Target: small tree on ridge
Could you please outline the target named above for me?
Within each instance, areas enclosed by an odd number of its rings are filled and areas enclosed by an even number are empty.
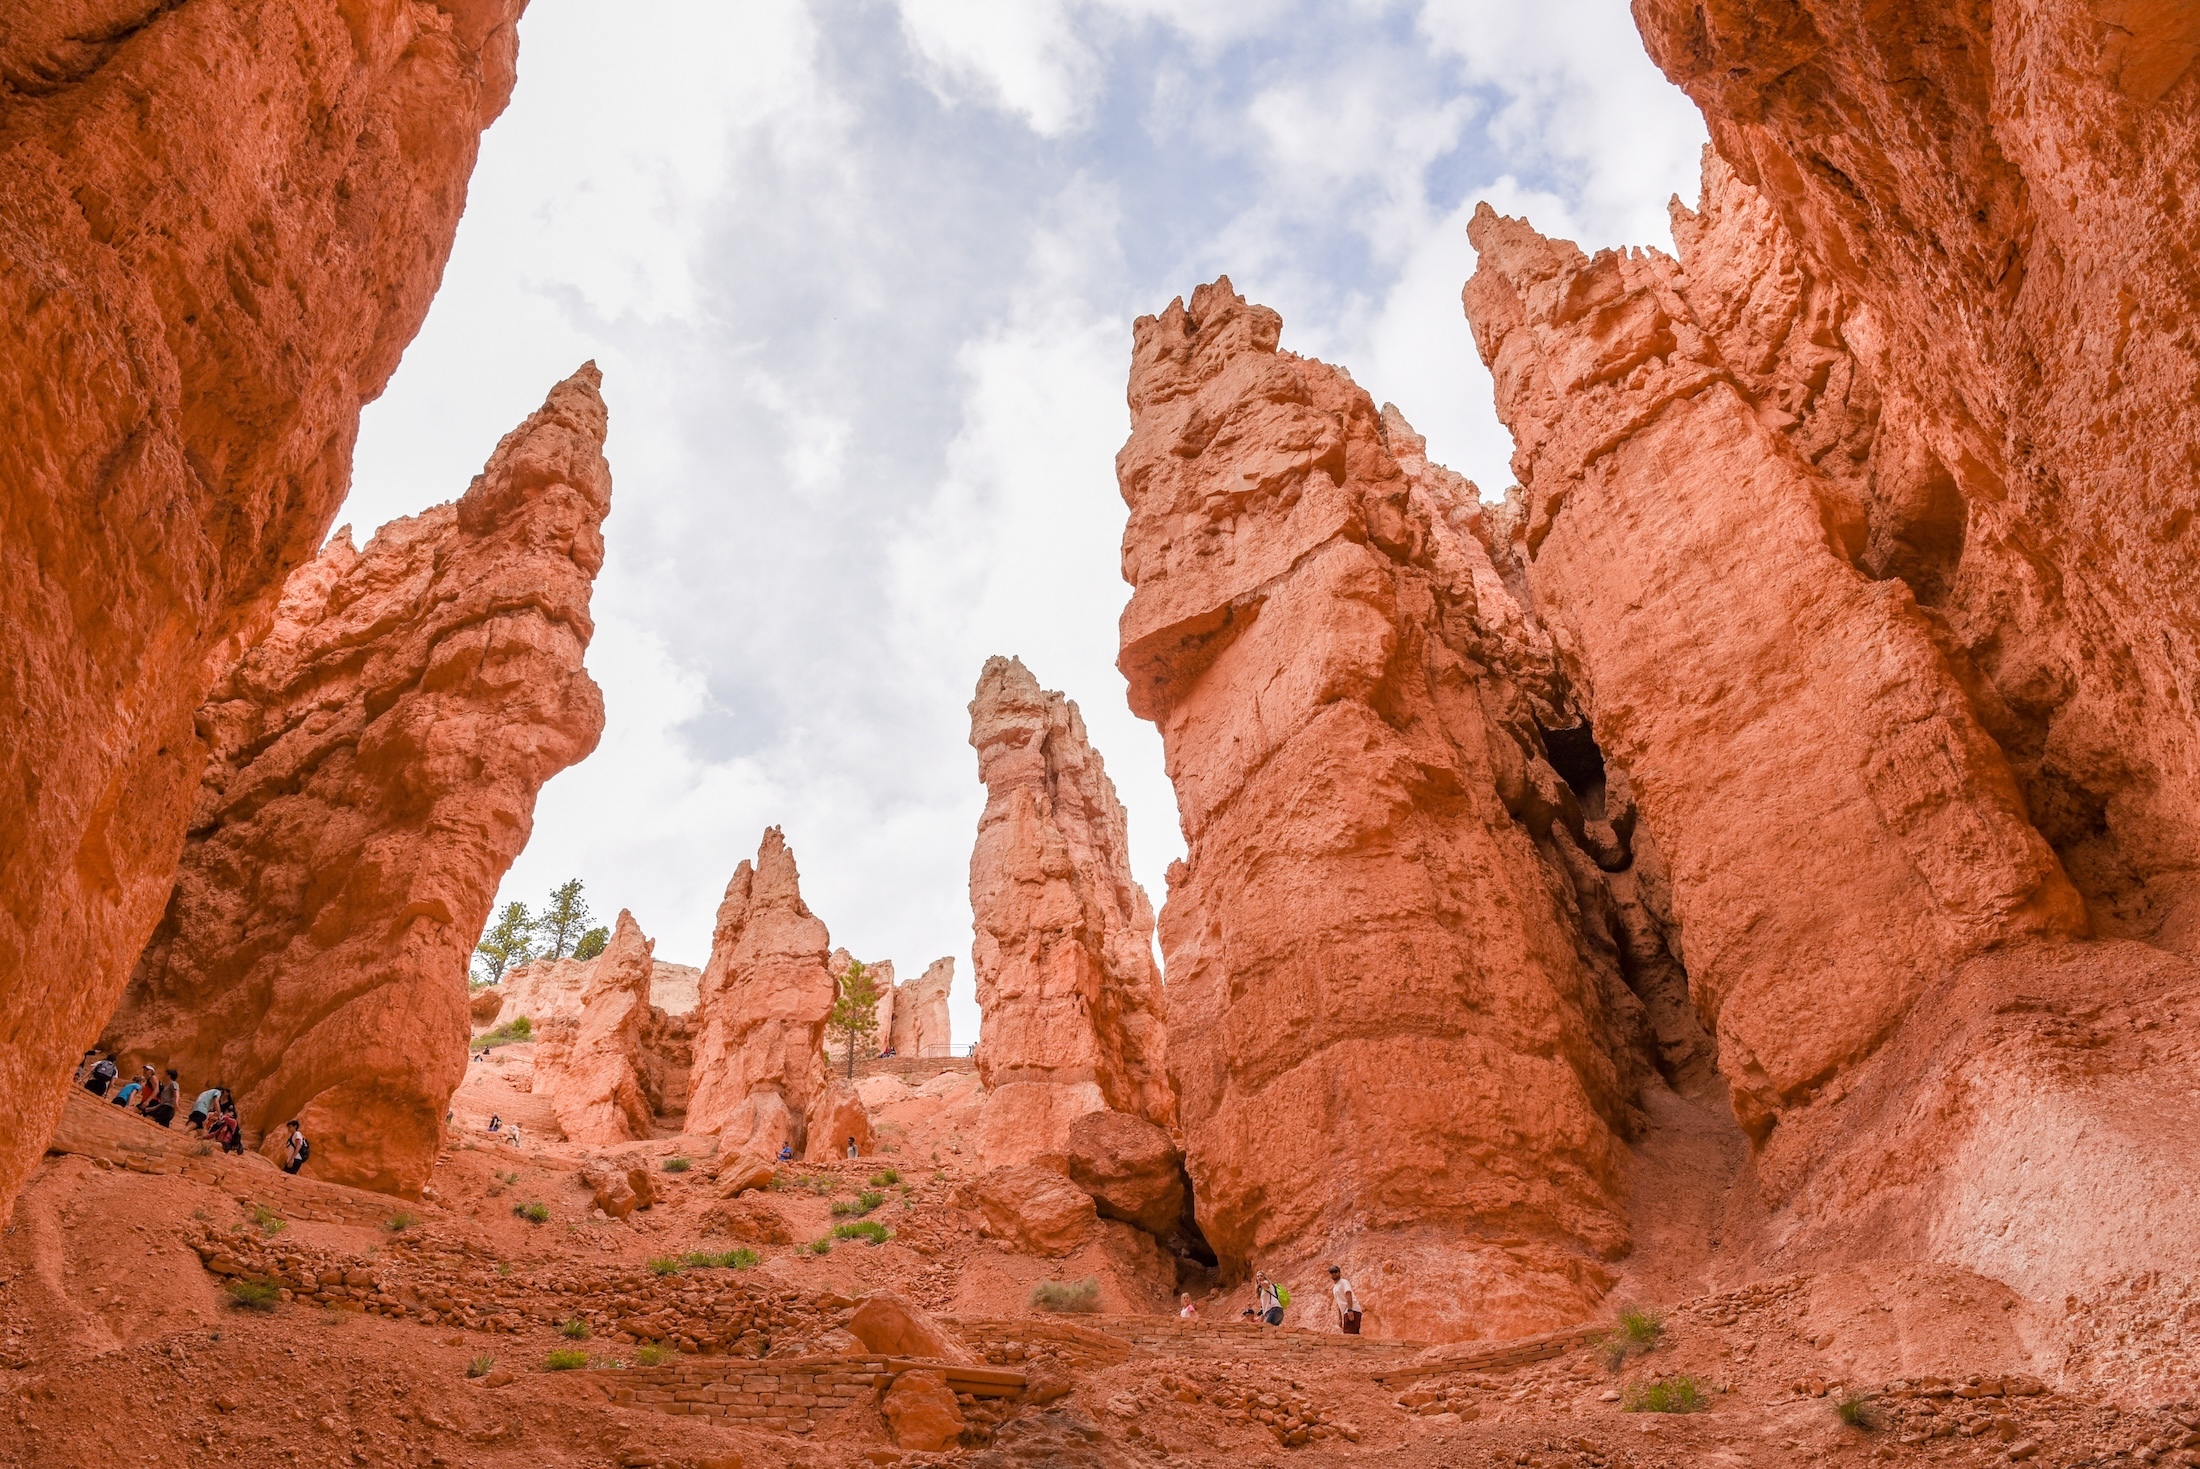
[[[544,942],[542,957],[554,960],[572,956],[578,943],[590,927],[591,912],[582,894],[583,882],[576,877],[554,888],[543,913],[536,923],[536,931]]]
[[[477,945],[473,961],[488,983],[498,983],[508,969],[526,963],[534,957],[533,937],[535,925],[525,904],[516,901],[508,903],[498,912]]]
[[[865,963],[851,960],[850,966],[837,982],[837,997],[828,1016],[828,1028],[831,1033],[842,1038],[847,1050],[847,1075],[851,1080],[857,1044],[877,1031],[877,1009],[881,994]]]
[[[608,927],[599,925],[584,933],[574,948],[573,957],[580,960],[589,960],[598,956],[607,948],[610,931]]]

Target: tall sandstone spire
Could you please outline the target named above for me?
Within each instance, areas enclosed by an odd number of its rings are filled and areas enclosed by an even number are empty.
[[[627,910],[621,910],[609,944],[589,963],[578,1015],[553,1017],[538,1024],[532,1090],[547,1095],[565,1140],[589,1147],[649,1138],[653,1119],[645,1073],[644,1039],[649,1029],[654,947]]]
[[[1632,808],[1590,759],[1573,760],[1571,785],[1548,759],[1543,730],[1582,734],[1553,663],[1477,540],[1473,488],[1422,459],[1419,441],[1334,368],[1278,351],[1279,317],[1236,296],[1225,278],[1137,322],[1129,392],[1133,431],[1117,462],[1128,521],[1122,563],[1135,591],[1121,623],[1131,708],[1160,727],[1189,855],[1172,873],[1161,932],[1171,1011],[1171,1062],[1199,1225],[1227,1266],[1381,1268],[1384,1291],[1369,1296],[1371,1332],[1436,1340],[1531,1331],[1581,1317],[1612,1279],[1602,1263],[1626,1251],[1620,1143],[1651,1048],[1644,1008],[1622,977],[1644,910],[1616,899],[1607,875],[1631,870]]]
[[[1167,1014],[1153,951],[1153,909],[1129,870],[1127,818],[1073,701],[1042,688],[1018,659],[994,657],[985,664],[970,708],[972,744],[988,794],[970,865],[977,997],[982,1016],[978,1060],[987,1095],[981,1122],[981,1155],[987,1168],[1066,1159],[1070,1125],[1084,1113],[1123,1112],[1166,1129],[1175,1123],[1175,1100],[1165,1072]]]
[[[448,1099],[464,1073],[467,966],[502,877],[527,840],[541,784],[594,749],[603,727],[602,696],[582,665],[612,485],[602,451],[607,419],[592,363],[552,390],[543,407],[507,435],[461,499],[385,525],[361,551],[342,535],[290,580],[271,631],[236,664],[198,714],[212,753],[165,914],[107,1028],[104,1043],[128,1057],[179,1068],[188,1087],[219,1083],[235,1091],[246,1127],[272,1136],[299,1117],[313,1141],[313,1175],[411,1195],[428,1180]]]
[[[701,980],[687,1131],[720,1137],[722,1153],[750,1150],[775,1155],[783,1143],[804,1151],[810,1108],[829,1092],[823,1049],[826,1022],[835,997],[828,930],[803,903],[795,859],[778,827],[766,830],[755,863],[743,861],[736,869],[718,911],[711,952]]]
[[[379,394],[422,320],[450,247],[481,134],[512,92],[520,0],[348,7],[317,0],[183,0],[134,10],[131,25],[93,19],[82,7],[12,6],[0,44],[8,120],[0,152],[7,243],[0,258],[0,392],[9,414],[0,438],[0,976],[1,1219],[51,1132],[71,1066],[110,1013],[166,899],[205,757],[192,716],[238,648],[262,629],[289,575],[314,555],[347,491],[359,406]]]

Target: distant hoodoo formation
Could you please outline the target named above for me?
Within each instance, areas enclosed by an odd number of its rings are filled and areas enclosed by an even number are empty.
[[[1188,847],[1160,921],[1170,1005],[1170,1062],[1201,1230],[1227,1266],[1383,1272],[1367,1330],[1425,1340],[1534,1332],[1587,1314],[1629,1245],[1622,1175],[1635,1095],[1654,1064],[1693,1065],[1703,1045],[1673,988],[1662,883],[1642,853],[1626,784],[1608,777],[1551,650],[1493,564],[1472,486],[1424,461],[1419,438],[1333,368],[1277,350],[1281,319],[1237,296],[1224,279],[1138,323],[1129,392],[1133,429],[1117,465],[1129,513],[1122,558],[1134,591],[1121,628],[1132,709],[1160,726]]]
[[[803,903],[795,860],[778,827],[767,829],[756,861],[740,863],[719,907],[710,955],[700,985],[687,1130],[718,1137],[722,1153],[752,1151],[774,1156],[785,1143],[806,1150],[810,1109],[832,1098],[823,1049],[826,1024],[836,993],[827,928]]]
[[[568,1141],[597,1147],[651,1137],[654,1112],[644,1083],[654,944],[644,936],[630,913],[622,910],[608,945],[592,963],[579,1015],[552,1019],[538,1027],[532,1089],[548,1092],[560,1130]]]
[[[15,6],[0,37],[0,72],[10,79],[0,172],[9,236],[0,263],[0,394],[12,407],[0,453],[0,689],[8,690],[0,762],[0,1105],[0,1219],[52,1131],[70,1070],[110,1012],[171,890],[205,755],[192,721],[215,679],[264,628],[290,573],[312,558],[347,490],[359,406],[379,394],[423,318],[453,238],[482,129],[502,111],[513,87],[519,0],[448,6],[337,7],[313,0],[185,0],[111,16],[74,7]]]
[[[387,525],[360,551],[343,535],[291,578],[270,631],[234,666],[197,715],[212,752],[166,910],[102,1039],[125,1060],[179,1068],[187,1088],[219,1083],[235,1092],[247,1131],[273,1137],[297,1117],[312,1139],[315,1176],[400,1193],[417,1193],[433,1164],[446,1103],[462,1074],[467,1027],[466,972],[500,880],[527,840],[542,783],[593,750],[604,724],[601,694],[582,666],[611,485],[602,450],[607,418],[592,364],[555,388],[541,409],[511,432],[461,499]]]
[[[1074,703],[1041,687],[1019,660],[995,657],[986,663],[971,706],[971,741],[988,794],[970,864],[977,997],[983,1016],[977,1059],[986,1097],[980,1151],[988,1168],[1039,1162],[1065,1169],[1071,1125],[1086,1114],[1109,1110],[1140,1119],[1159,1133],[1175,1124],[1176,1104],[1166,1073],[1166,1008],[1153,953],[1151,905],[1129,870],[1126,816]]]

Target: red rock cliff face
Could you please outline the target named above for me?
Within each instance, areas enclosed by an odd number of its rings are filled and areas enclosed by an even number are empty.
[[[1132,709],[1160,725],[1188,848],[1160,921],[1171,1017],[1171,1061],[1200,1227],[1226,1263],[1298,1266],[1333,1258],[1373,1280],[1370,1331],[1435,1339],[1525,1332],[1584,1315],[1610,1280],[1600,1261],[1625,1253],[1620,1138],[1653,1047],[1631,955],[1658,949],[1638,897],[1616,898],[1605,874],[1631,870],[1632,805],[1582,761],[1572,789],[1549,760],[1542,731],[1577,730],[1561,677],[1480,543],[1471,485],[1428,465],[1401,421],[1395,441],[1369,399],[1336,369],[1278,351],[1279,317],[1242,301],[1223,280],[1138,323],[1129,394],[1134,430],[1117,463],[1129,515],[1123,567],[1135,590],[1121,627]]]
[[[591,966],[579,1016],[549,1020],[539,1028],[531,1090],[547,1093],[565,1139],[591,1147],[649,1138],[653,1116],[645,1075],[650,1065],[645,1039],[651,1020],[649,997],[654,944],[643,935],[629,912],[621,910],[612,938]]]
[[[8,404],[0,446],[0,966],[0,1107],[12,1120],[0,1147],[0,1216],[51,1129],[69,1068],[109,1013],[167,895],[204,759],[191,720],[238,638],[269,612],[289,573],[312,556],[345,492],[359,406],[379,392],[424,315],[452,239],[481,132],[510,96],[521,0],[343,6],[332,0],[107,1],[69,6],[10,5],[0,30],[0,400]]]
[[[1467,301],[1518,447],[1520,554],[1539,614],[1556,634],[1578,686],[1590,691],[1598,742],[1622,768],[1667,858],[1691,990],[1716,1036],[1742,1121],[1758,1133],[1885,1040],[1902,1014],[1961,959],[2022,935],[2083,933],[2085,907],[2029,818],[2009,764],[1978,718],[1933,622],[1904,583],[1862,569],[1867,535],[1856,486],[1869,474],[1874,399],[1839,339],[1846,303],[1811,277],[1751,192],[1714,167],[1701,216],[1680,217],[1683,265],[1651,252],[1583,254],[1483,209],[1470,231],[1481,258]]]
[[[601,694],[582,667],[610,490],[597,371],[590,365],[553,390],[543,408],[511,432],[461,499],[386,526],[359,552],[342,536],[290,580],[272,629],[217,686],[198,718],[213,751],[167,909],[104,1036],[112,1049],[182,1071],[187,1089],[218,1082],[235,1090],[247,1128],[278,1135],[286,1118],[300,1118],[315,1146],[308,1170],[327,1179],[408,1194],[427,1181],[446,1104],[464,1069],[467,964],[501,878],[526,842],[541,784],[594,749],[604,721]]]
[[[756,861],[739,864],[718,912],[711,953],[701,982],[687,1131],[719,1136],[724,1153],[748,1148],[775,1155],[783,1143],[804,1150],[806,1116],[828,1087],[823,1049],[826,1021],[836,994],[827,928],[802,902],[795,859],[777,827],[767,829]]]
[[[1175,1099],[1166,1074],[1166,1010],[1153,950],[1153,915],[1149,900],[1129,872],[1126,816],[1074,703],[1041,687],[1018,659],[988,659],[971,705],[971,737],[988,797],[970,862],[977,994],[982,1016],[978,1068],[988,1092],[981,1127],[981,1153],[988,1168],[1064,1158],[1070,1124],[1084,1113],[1113,1109],[1167,1128],[1175,1119]]]
[[[1635,12],[1651,55],[1703,107],[1717,152],[1763,199],[1812,271],[1855,305],[1840,337],[1875,378],[1884,406],[1866,499],[1869,570],[1910,581],[1978,672],[1979,717],[2009,755],[2035,820],[2085,895],[2097,930],[2193,952],[2200,940],[2200,643],[2192,579],[2200,501],[2200,341],[2190,327],[2200,265],[2190,246],[2200,190],[2200,26],[2189,5],[2113,1],[1885,6],[1828,0],[1773,7],[1724,0],[1636,0]]]

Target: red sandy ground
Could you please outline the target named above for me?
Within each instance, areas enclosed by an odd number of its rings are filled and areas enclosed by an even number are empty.
[[[1241,1331],[1216,1344],[1072,1374],[1075,1390],[1048,1405],[1013,1403],[946,1454],[899,1454],[873,1403],[827,1418],[806,1436],[745,1430],[613,1404],[605,1387],[640,1348],[609,1330],[581,1343],[599,1372],[544,1371],[576,1281],[644,1278],[647,1260],[736,1244],[708,1218],[719,1199],[703,1156],[684,1174],[660,1170],[684,1145],[674,1137],[622,1149],[658,1169],[659,1203],[620,1222],[596,1217],[574,1175],[581,1153],[557,1142],[543,1105],[511,1084],[527,1067],[521,1052],[470,1067],[429,1205],[358,1196],[408,1228],[295,1221],[269,1236],[231,1190],[73,1155],[46,1159],[0,1244],[0,1466],[133,1465],[835,1466],[860,1464],[1079,1465],[1654,1466],[1867,1463],[2200,1464],[2200,1418],[2191,1405],[2116,1402],[2077,1383],[2049,1384],[2051,1321],[1997,1284],[1950,1269],[1892,1267],[1784,1277],[1710,1295],[1686,1290],[1687,1268],[1641,1270],[1635,1282],[1666,1290],[1663,1336],[1613,1371],[1595,1348],[1503,1372],[1424,1365],[1427,1376],[1395,1375],[1414,1352],[1383,1343]],[[968,1108],[902,1105],[884,1157],[791,1173],[816,1182],[753,1195],[780,1213],[795,1244],[761,1246],[755,1271],[710,1271],[706,1288],[789,1287],[805,1301],[846,1302],[883,1287],[905,1292],[952,1319],[1023,1317],[1034,1282],[1099,1277],[1105,1316],[1067,1319],[1121,1333],[1133,1314],[1168,1315],[1167,1287],[1135,1254],[1100,1240],[1063,1261],[1012,1254],[950,1200],[971,1165],[959,1138]],[[266,1313],[235,1308],[190,1243],[210,1236],[269,1242],[427,1278],[440,1259],[494,1260],[501,1279],[550,1296],[518,1332],[456,1328],[289,1301]],[[898,1233],[883,1246],[846,1240],[821,1257],[802,1247],[830,1229],[830,1207],[887,1165],[904,1175],[875,1214]],[[1626,1411],[1625,1396],[1654,1379],[1691,1377],[1709,1405],[1687,1415]],[[830,1303],[821,1315],[797,1310],[773,1341],[774,1356],[834,1348],[821,1338],[850,1312]],[[1204,1319],[1234,1320],[1245,1293],[1194,1282]],[[1263,1415],[1326,1425],[1323,1438],[1290,1448]],[[1875,1428],[1844,1425],[1834,1407],[1850,1391],[1870,1395]],[[491,1110],[522,1123],[523,1146],[496,1145],[481,1126]],[[533,1226],[511,1211],[539,1199],[553,1217]],[[468,1363],[493,1357],[495,1375],[469,1380]]]

